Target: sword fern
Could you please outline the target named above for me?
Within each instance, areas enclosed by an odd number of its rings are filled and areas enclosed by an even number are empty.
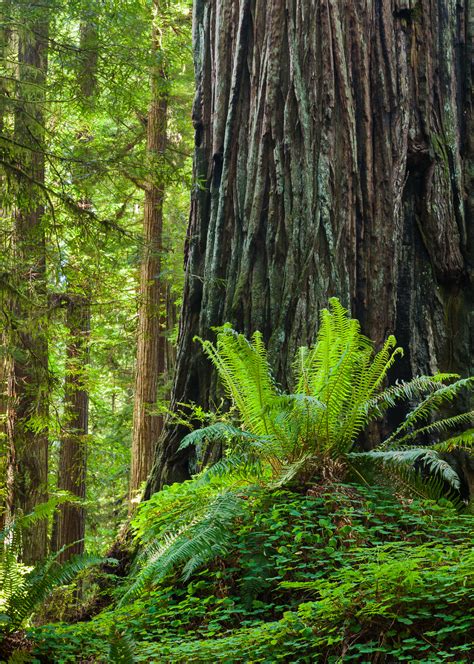
[[[385,388],[388,372],[402,352],[391,335],[377,352],[371,340],[362,334],[357,320],[351,319],[337,299],[332,298],[328,309],[321,311],[321,322],[315,346],[297,349],[293,365],[294,393],[286,394],[278,386],[273,376],[261,334],[257,331],[249,340],[226,325],[218,329],[216,343],[199,339],[205,353],[214,365],[233,408],[239,414],[236,422],[222,421],[189,433],[182,441],[181,448],[194,445],[224,443],[225,452],[223,458],[192,481],[166,488],[139,508],[134,524],[138,535],[147,546],[137,560],[137,579],[122,598],[122,603],[143,591],[148,584],[163,578],[180,565],[185,579],[207,561],[225,552],[235,522],[252,493],[252,486],[277,487],[296,480],[303,482],[346,472],[348,468],[357,466],[359,475],[368,467],[374,467],[419,497],[436,497],[444,491],[444,483],[458,491],[461,479],[441,455],[454,446],[468,448],[474,442],[474,428],[452,438],[439,438],[472,421],[472,412],[432,419],[440,408],[454,400],[461,391],[473,389],[474,378],[462,379],[452,373],[423,376]],[[370,452],[356,451],[358,439],[369,424],[403,401],[414,404],[402,423]],[[420,436],[437,437],[432,446],[414,444]],[[427,479],[418,467],[423,468],[431,477]]]
[[[420,461],[455,488],[460,488],[454,472],[449,472],[447,463],[438,456],[438,450],[416,445],[409,454],[406,448],[422,436],[437,436],[437,445],[450,446],[449,438],[440,442],[439,437],[473,421],[474,410],[446,417],[436,417],[442,407],[456,399],[461,391],[473,390],[474,378],[461,379],[455,374],[437,374],[433,376],[419,376],[410,381],[402,381],[388,388],[384,387],[390,369],[403,352],[392,335],[377,352],[373,342],[361,333],[359,321],[351,318],[336,298],[331,298],[328,309],[322,309],[320,326],[315,345],[310,348],[302,347],[297,350],[293,364],[294,394],[284,394],[274,380],[261,333],[255,332],[250,341],[227,325],[218,328],[216,344],[199,339],[206,354],[214,365],[226,392],[239,415],[238,426],[221,423],[193,432],[184,438],[182,447],[204,442],[226,442],[234,465],[241,459],[244,466],[250,465],[254,473],[260,460],[261,468],[270,469],[273,480],[279,483],[295,474],[304,477],[331,461],[376,463],[385,469]],[[404,401],[412,403],[418,400],[400,424],[385,440],[379,441],[376,452],[362,453],[355,451],[358,439],[371,422],[380,418],[391,408]],[[473,436],[465,433],[463,445],[468,445]]]

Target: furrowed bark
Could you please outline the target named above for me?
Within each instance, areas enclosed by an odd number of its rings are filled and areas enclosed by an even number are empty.
[[[87,374],[89,357],[90,305],[89,296],[69,295],[67,299],[66,325],[68,332],[65,384],[64,419],[59,460],[58,489],[65,490],[84,501],[86,493],[87,446],[89,402],[87,384]],[[67,546],[58,558],[62,561],[68,560],[73,554],[78,554],[84,552],[85,518],[84,507],[71,502],[59,505],[55,526],[53,550],[58,551]]]
[[[193,339],[196,334],[208,338],[210,327],[228,321],[247,335],[257,329],[264,333],[278,380],[287,387],[294,348],[312,342],[318,327],[318,312],[334,294],[361,320],[364,331],[379,343],[392,332],[406,351],[398,376],[445,370],[472,373],[473,344],[472,231],[473,199],[472,43],[474,10],[472,0],[369,1],[311,0],[196,0],[194,10],[194,46],[197,89],[192,120],[196,130],[194,169],[197,184],[192,199],[186,258],[186,278],[172,406],[193,400],[207,408],[217,396],[215,376]],[[147,496],[164,484],[189,477],[189,452],[177,452],[184,431],[169,421],[159,444]]]
[[[131,502],[141,485],[148,477],[153,461],[155,446],[162,430],[163,416],[156,412],[159,382],[165,371],[165,343],[163,317],[166,291],[161,276],[161,258],[163,250],[163,209],[164,197],[163,158],[167,141],[167,97],[165,91],[166,73],[162,65],[154,65],[151,72],[151,91],[152,97],[148,114],[147,131],[147,152],[155,175],[148,184],[145,192],[143,238],[143,254],[141,258],[135,389],[132,440],[131,472],[129,489]],[[160,32],[155,24],[152,31],[152,45],[155,56],[159,54],[161,47]],[[161,3],[155,0],[154,5],[158,17]]]
[[[44,146],[44,119],[43,114],[47,68],[47,54],[49,9],[44,8],[35,11],[31,24],[18,32],[18,70],[17,101],[15,109],[15,140],[26,148],[21,153],[20,169],[26,173],[24,179],[20,176],[17,183],[17,206],[14,223],[14,252],[21,274],[22,282],[11,308],[10,348],[16,348],[9,360],[7,429],[8,435],[7,471],[9,519],[18,511],[28,513],[47,498],[48,456],[48,366],[45,239],[43,223],[44,207],[41,194],[30,182],[43,183],[45,173]],[[23,559],[25,563],[32,563],[44,557],[47,551],[47,522],[43,520],[30,527],[24,538]]]
[[[0,357],[0,470],[2,477],[6,478],[6,452],[8,448],[7,425],[7,417],[8,401],[7,388],[9,371],[8,352],[9,336],[7,331],[8,325],[8,309],[10,276],[7,271],[0,279],[0,343],[2,350]],[[1,16],[2,25],[0,29],[0,66],[1,70],[0,83],[0,135],[5,136],[7,120],[9,114],[7,74],[8,69],[9,51],[12,47],[11,43],[11,32],[8,20],[10,9],[10,3],[4,1]],[[0,198],[0,225],[2,232],[0,238],[0,250],[4,256],[8,256],[10,252],[9,232],[11,215],[8,210],[9,204],[7,193],[7,183],[3,173],[0,177],[0,187],[3,193]],[[4,527],[7,514],[5,487],[4,480],[0,488],[0,529]],[[4,150],[0,148],[0,155]]]
[[[89,343],[91,319],[90,287],[82,275],[80,266],[69,265],[68,286],[70,293],[60,297],[60,301],[66,308],[66,318],[65,322],[68,334],[66,349],[64,407],[64,415],[58,469],[58,488],[66,490],[83,501],[86,496],[87,473],[89,394],[88,387]],[[77,80],[81,102],[85,107],[93,106],[97,90],[98,37],[98,18],[94,11],[89,10],[82,15],[80,27],[80,56]],[[59,557],[64,562],[73,555],[84,552],[85,523],[86,515],[84,507],[74,503],[61,504],[54,516],[51,540],[51,550],[56,551],[64,549]],[[82,167],[76,167],[74,172],[75,178],[86,175]],[[85,209],[92,207],[92,202],[86,198],[80,202]],[[80,133],[76,136],[78,141],[89,139],[87,135]]]

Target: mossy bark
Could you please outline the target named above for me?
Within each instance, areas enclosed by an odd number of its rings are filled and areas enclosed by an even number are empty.
[[[194,169],[197,184],[192,198],[186,257],[186,279],[172,405],[192,401],[208,406],[216,396],[215,378],[192,337],[210,335],[210,327],[228,321],[247,334],[259,328],[265,335],[278,379],[286,386],[294,347],[313,341],[318,327],[318,311],[333,294],[341,298],[377,343],[393,331],[406,351],[401,375],[451,369],[472,372],[472,200],[472,31],[474,10],[472,1],[436,0],[403,1],[281,0],[196,0],[194,8],[194,49],[197,88],[193,116],[196,133]],[[165,483],[188,477],[188,455],[176,453],[182,431],[169,422],[160,443],[148,494]]]

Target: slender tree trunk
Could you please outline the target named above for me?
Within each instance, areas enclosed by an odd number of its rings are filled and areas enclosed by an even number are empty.
[[[7,423],[8,397],[7,390],[9,370],[8,348],[9,340],[8,330],[9,322],[8,308],[10,299],[9,289],[11,280],[8,266],[0,280],[0,423],[0,476],[2,480],[0,484],[0,530],[4,526],[7,515],[5,478],[6,480],[6,452],[8,448]],[[7,121],[10,110],[8,100],[9,94],[8,75],[11,68],[10,60],[12,47],[11,41],[10,16],[10,3],[4,0],[0,17],[2,24],[0,28],[0,135],[4,138],[7,134]],[[0,174],[0,189],[3,193],[0,197],[0,253],[5,258],[11,256],[10,224],[11,216],[7,193],[8,189],[5,174]],[[5,149],[2,145],[0,149],[0,157],[4,156]],[[5,265],[9,264],[5,260]]]
[[[80,27],[80,65],[79,82],[82,102],[93,102],[97,86],[98,40],[99,35],[97,21],[97,15],[93,9],[89,14],[84,15]]]
[[[45,168],[44,155],[44,106],[47,65],[48,30],[48,9],[42,8],[26,28],[20,28],[18,40],[18,80],[15,116],[15,140],[25,148],[20,152],[19,170],[25,174],[18,177],[17,186],[17,208],[15,218],[15,258],[18,264],[22,280],[12,310],[11,344],[15,349],[10,365],[8,384],[8,415],[7,422],[9,445],[7,463],[8,505],[11,516],[18,510],[27,513],[47,498],[48,458],[48,364],[45,239],[41,187],[44,183]],[[23,558],[28,564],[40,559],[47,553],[47,523],[43,520],[31,527],[24,539]]]
[[[88,412],[87,367],[89,359],[90,304],[88,296],[68,295],[66,325],[68,332],[65,389],[64,425],[60,451],[58,481],[58,488],[68,491],[81,499],[85,499],[87,458]],[[57,518],[54,548],[58,550],[65,546],[69,547],[59,557],[65,561],[73,554],[82,553],[84,549],[85,517],[84,507],[69,502],[60,506]]]
[[[163,155],[166,147],[167,113],[167,98],[164,90],[166,74],[161,65],[151,68],[151,88],[152,98],[148,114],[147,131],[147,151],[152,171],[156,173],[155,177],[148,185],[145,192],[143,237],[143,253],[141,261],[137,350],[130,487],[130,499],[133,499],[142,482],[146,480],[152,465],[155,447],[162,429],[163,417],[156,413],[156,406],[159,382],[165,371],[165,338],[163,333],[164,303],[165,290],[161,276],[161,257],[163,249],[163,204],[164,200]],[[161,51],[161,35],[154,24],[152,38],[152,47],[155,55]],[[160,3],[155,0],[156,13],[159,17]]]
[[[7,516],[6,491],[6,478],[7,472],[6,463],[6,459],[8,447],[7,420],[8,401],[7,390],[9,368],[7,358],[2,354],[0,357],[0,476],[2,479],[0,485],[0,530],[4,528]],[[6,333],[0,333],[0,340],[1,348],[5,349],[8,342]]]
[[[67,490],[82,500],[86,497],[88,427],[89,395],[87,383],[88,373],[91,314],[89,295],[77,295],[78,291],[89,291],[88,283],[84,285],[80,266],[69,266],[68,286],[70,293],[65,299],[67,307],[66,322],[68,333],[68,340],[66,351],[64,413],[64,428],[60,450],[58,472],[58,488]],[[93,12],[83,15],[80,28],[80,65],[77,81],[81,96],[81,102],[85,107],[94,104],[97,87],[98,35],[97,15]],[[71,555],[84,552],[85,522],[85,508],[72,503],[62,505],[54,518],[51,547],[56,551],[67,547],[59,558],[66,561]],[[81,204],[86,208],[91,206],[91,202],[85,198]],[[78,135],[76,140],[80,141],[83,135]],[[77,175],[85,175],[81,170]]]
[[[207,406],[216,396],[215,377],[192,337],[209,335],[210,327],[228,321],[247,335],[257,328],[264,333],[279,382],[287,384],[294,347],[313,341],[318,327],[318,312],[332,294],[338,296],[362,322],[364,330],[379,342],[393,331],[406,350],[403,374],[453,369],[472,373],[472,221],[472,56],[473,2],[444,0],[353,0],[196,0],[194,7],[194,46],[197,89],[193,117],[196,132],[194,170],[198,186],[193,194],[186,257],[186,279],[172,405],[192,401]],[[188,477],[189,454],[176,452],[183,432],[169,422],[159,445],[147,495],[166,483]]]

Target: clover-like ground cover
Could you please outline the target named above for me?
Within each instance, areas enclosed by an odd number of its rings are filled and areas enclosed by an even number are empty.
[[[158,583],[149,583],[138,597],[119,608],[118,602],[133,578],[117,589],[117,601],[86,623],[46,625],[30,630],[35,661],[61,663],[72,662],[320,662],[469,662],[474,638],[474,562],[472,516],[454,511],[447,505],[410,501],[391,496],[387,489],[339,484],[314,487],[304,492],[249,490],[243,513],[237,520],[227,551],[183,583],[179,569]],[[152,528],[153,509],[146,514]]]

